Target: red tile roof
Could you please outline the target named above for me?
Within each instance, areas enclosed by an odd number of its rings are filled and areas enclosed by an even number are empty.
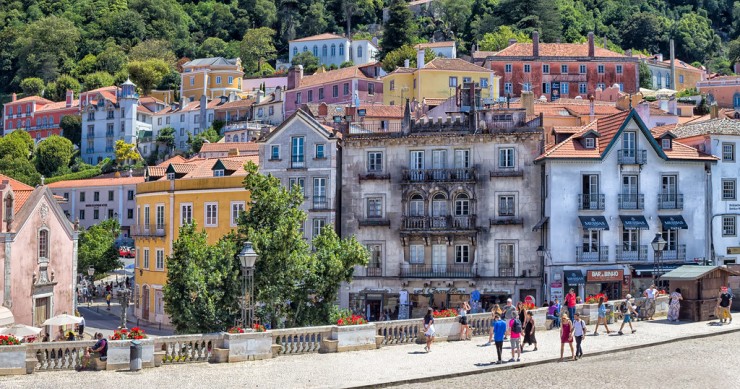
[[[14,204],[14,212],[16,213],[20,211],[20,210],[30,197],[34,190],[14,190],[15,199]]]
[[[186,163],[187,160],[183,157],[179,155],[176,155],[164,161],[157,165],[155,166],[159,167],[163,167],[165,168],[170,165],[168,164],[175,163]]]
[[[320,69],[312,75],[303,77],[300,81],[300,88],[324,84],[329,82],[333,82],[346,79],[358,78],[365,79],[373,79],[365,75],[360,69],[361,67],[365,67],[373,64],[366,64],[364,65],[352,66],[350,67],[327,71]]]
[[[17,190],[33,190],[34,188],[28,185],[3,174],[0,174],[0,183],[5,182],[3,181],[8,181],[8,184],[12,187],[14,191]]]
[[[539,57],[588,57],[588,44],[556,43],[545,43],[539,42]],[[504,57],[531,57],[533,52],[532,43],[515,43],[498,52],[495,56]],[[595,47],[595,57],[612,57],[617,58],[626,56],[604,48]]]
[[[292,40],[289,42],[298,42],[313,41],[317,40],[336,39],[343,39],[344,37],[336,34],[328,33],[322,33],[324,34],[320,34],[301,38]]]
[[[249,98],[248,99],[238,100],[229,102],[219,105],[214,109],[218,111],[236,108],[247,108],[252,106],[256,101],[256,100]]]
[[[30,96],[19,99],[15,101],[8,102],[7,104],[12,104],[30,102],[34,102],[46,104],[53,103],[52,101],[39,96]]]
[[[367,105],[365,106],[361,106],[357,109],[365,109],[366,111],[365,117],[378,118],[403,118],[404,112],[404,106],[400,105]]]
[[[79,180],[60,181],[49,184],[48,186],[53,189],[66,188],[88,187],[103,186],[134,185],[143,182],[144,182],[144,177],[121,177],[117,178],[95,178]]]
[[[243,166],[249,161],[259,164],[259,157],[256,155],[246,155],[244,156],[227,157],[217,158],[209,158],[196,165],[192,165],[196,167],[183,177],[183,179],[213,177],[213,167],[217,161],[221,160],[225,167],[230,170],[233,169],[233,173],[229,176],[246,176],[246,171]]]
[[[200,151],[200,154],[206,153],[219,152],[228,152],[233,149],[237,149],[241,153],[257,153],[259,150],[259,145],[254,142],[225,142],[221,143],[204,143]]]
[[[459,58],[445,58],[437,57],[425,65],[424,69],[456,71],[481,72],[490,73],[490,70],[484,68]]]
[[[73,100],[72,105],[69,107],[66,106],[66,101],[50,103],[42,106],[35,111],[38,113],[54,110],[65,110],[63,109],[76,110],[79,105],[79,100]]]

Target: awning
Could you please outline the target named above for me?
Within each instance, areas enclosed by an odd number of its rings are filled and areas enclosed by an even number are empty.
[[[632,267],[636,275],[640,276],[645,275],[651,275],[652,277],[655,267],[652,263],[648,265],[633,265]],[[662,264],[661,267],[661,271],[666,272],[671,271],[683,265],[679,264]]]
[[[624,229],[631,229],[644,230],[649,229],[648,223],[644,216],[638,215],[639,216],[623,215],[619,215]]]
[[[579,270],[565,270],[564,273],[566,281],[569,285],[572,285],[585,284],[585,278],[581,271]]]
[[[14,324],[14,316],[10,310],[6,307],[4,307],[0,306],[0,327],[7,326]]]
[[[673,216],[659,216],[660,220],[662,224],[662,228],[667,230],[688,229],[688,225],[684,219],[681,215],[677,215]]]
[[[532,231],[536,231],[542,229],[549,219],[549,217],[545,216],[532,228]]]
[[[583,229],[590,230],[609,230],[609,226],[605,217],[603,216],[579,216]]]

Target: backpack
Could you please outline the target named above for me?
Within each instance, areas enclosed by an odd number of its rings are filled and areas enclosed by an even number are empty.
[[[619,307],[620,312],[624,314],[628,313],[628,308],[626,302],[622,302]]]
[[[514,321],[511,332],[512,331],[514,333],[521,333],[522,331],[522,324],[520,320],[518,319],[514,319]]]

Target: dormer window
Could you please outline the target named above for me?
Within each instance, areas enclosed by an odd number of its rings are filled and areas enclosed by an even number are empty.
[[[666,150],[672,149],[672,143],[670,138],[665,138],[661,140],[661,144],[663,149]]]
[[[167,173],[166,176],[167,180],[174,180],[175,178],[175,173]]]
[[[216,177],[223,177],[224,175],[224,170],[222,169],[218,169],[213,171],[213,176]]]
[[[588,149],[592,149],[595,148],[595,140],[593,137],[589,137],[584,139],[584,147]]]

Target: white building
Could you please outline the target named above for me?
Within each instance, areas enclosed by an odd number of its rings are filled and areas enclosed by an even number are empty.
[[[373,42],[366,40],[351,40],[343,36],[329,33],[319,34],[320,35],[311,36],[293,40],[289,42],[289,64],[298,53],[306,52],[310,52],[319,59],[319,64],[327,66],[334,65],[338,67],[343,63],[348,61],[352,61],[354,65],[361,65],[375,61],[378,53],[378,47]]]
[[[543,166],[545,218],[535,227],[543,230],[542,252],[546,266],[545,280],[548,299],[559,298],[572,287],[580,297],[605,292],[611,300],[645,289],[653,280],[653,276],[684,263],[694,263],[694,258],[709,257],[708,199],[711,188],[709,172],[716,158],[677,141],[671,131],[650,131],[633,110],[597,119],[565,140],[552,146],[535,161]],[[658,233],[667,242],[656,262],[651,243]]]
[[[154,113],[152,121],[152,139],[156,140],[160,130],[167,127],[172,127],[175,131],[175,151],[185,151],[189,149],[189,145],[187,143],[188,135],[197,135],[209,128],[213,123],[215,118],[214,108],[228,101],[226,96],[209,101],[202,95],[199,101],[185,101],[179,104],[174,103]],[[155,146],[150,144],[150,148]]]
[[[435,53],[436,57],[451,58],[456,58],[456,41],[444,41],[442,42],[419,43],[414,47],[417,51],[422,50],[424,51],[429,50]]]
[[[740,263],[737,259],[740,255],[740,242],[738,238],[737,222],[740,215],[740,200],[737,187],[740,174],[738,167],[738,144],[740,140],[740,121],[725,118],[721,118],[683,125],[671,130],[682,142],[692,146],[703,152],[713,155],[719,159],[717,164],[712,165],[711,174],[711,196],[708,200],[711,206],[711,236],[713,264],[719,265]]]

